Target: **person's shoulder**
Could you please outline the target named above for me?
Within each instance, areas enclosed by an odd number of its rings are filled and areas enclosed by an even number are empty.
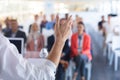
[[[76,32],[76,33],[71,34],[74,36],[78,35],[78,33]]]
[[[5,32],[4,33],[4,34],[7,38],[8,36],[9,38],[12,33],[12,31],[10,30]]]
[[[90,35],[86,33],[84,33],[84,35],[86,38],[90,38]]]
[[[78,35],[77,31],[76,33],[74,33],[73,32],[72,37],[74,37]]]
[[[54,38],[54,35],[51,35],[47,38]]]
[[[18,33],[25,34],[25,32],[20,30],[18,30]]]

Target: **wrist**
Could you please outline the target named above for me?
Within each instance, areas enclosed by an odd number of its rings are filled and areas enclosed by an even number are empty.
[[[60,38],[57,38],[55,41],[55,43],[64,44],[65,42],[65,40]]]

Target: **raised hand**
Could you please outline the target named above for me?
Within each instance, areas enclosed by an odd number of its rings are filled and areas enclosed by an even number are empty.
[[[72,24],[71,16],[66,20],[64,24],[60,25],[60,21],[59,16],[56,16],[56,20],[55,29],[55,33],[56,41],[58,39],[64,41],[66,41],[69,36],[71,32],[71,28]]]
[[[53,46],[47,58],[48,59],[54,63],[55,63],[56,66],[58,66],[61,56],[61,55],[65,42],[69,36],[71,32],[71,24],[72,26],[71,16],[66,20],[64,24],[60,25],[60,23],[59,16],[56,16],[55,32],[55,41]]]

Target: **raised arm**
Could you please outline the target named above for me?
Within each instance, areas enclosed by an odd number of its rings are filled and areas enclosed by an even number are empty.
[[[57,67],[60,60],[61,55],[63,47],[64,47],[65,42],[68,38],[71,32],[71,24],[72,26],[71,16],[68,18],[64,24],[65,25],[60,26],[59,21],[60,23],[59,16],[56,16],[55,32],[55,41],[53,46],[47,58],[48,59],[53,62]]]

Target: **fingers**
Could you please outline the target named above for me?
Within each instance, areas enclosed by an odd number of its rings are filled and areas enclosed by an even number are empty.
[[[55,26],[57,30],[59,28],[59,24],[60,22],[58,14],[56,17],[56,26]]]
[[[71,20],[72,16],[71,14],[70,17],[67,19],[66,23],[68,23],[68,25]]]

